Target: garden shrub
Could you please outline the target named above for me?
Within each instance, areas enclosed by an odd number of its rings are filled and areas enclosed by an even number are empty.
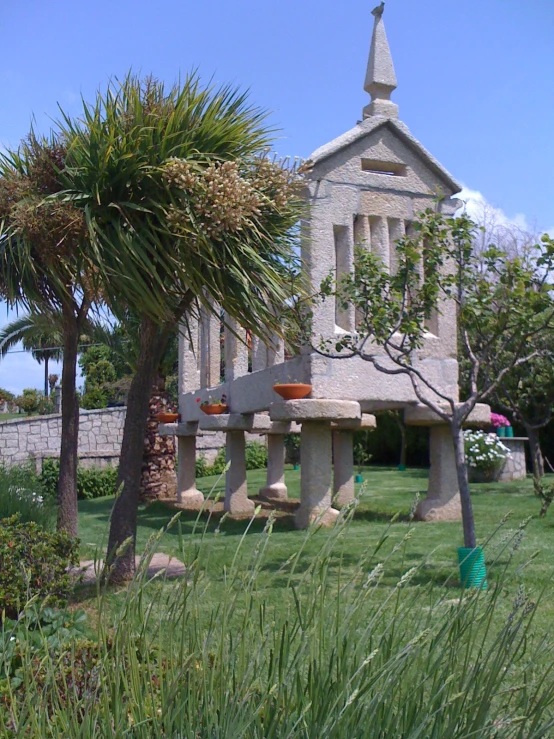
[[[18,513],[22,522],[34,522],[47,529],[52,528],[55,522],[55,497],[48,493],[31,464],[6,466],[0,464],[0,519],[8,518]]]
[[[265,444],[258,442],[251,442],[246,444],[246,451],[245,455],[246,461],[246,470],[255,470],[267,467],[268,455],[267,447]]]
[[[285,434],[285,461],[290,464],[296,465],[300,463],[300,434]]]
[[[34,415],[46,415],[54,413],[54,406],[51,400],[48,398],[41,392],[35,389],[30,389],[28,388],[23,390],[22,395],[15,398],[15,404],[29,416]]]
[[[496,434],[486,433],[479,430],[477,431],[464,431],[464,439],[465,455],[469,471],[476,470],[491,477],[495,475],[501,468],[510,454],[509,448],[501,442],[500,438]]]
[[[196,458],[195,469],[195,474],[196,478],[208,476],[210,467],[208,463],[204,454],[198,454]]]
[[[0,529],[0,613],[4,612],[10,618],[16,618],[31,598],[38,596],[41,600],[48,597],[50,605],[65,605],[72,587],[72,578],[67,569],[78,565],[78,540],[70,537],[64,532],[48,532],[34,522],[22,522],[17,514],[2,521]]]
[[[116,494],[117,476],[117,468],[111,467],[102,468],[92,467],[90,468],[78,467],[77,474],[77,490],[79,499],[91,499],[100,498]],[[59,476],[59,464],[57,460],[49,459],[44,459],[41,478],[43,489],[52,495],[56,495]]]
[[[211,466],[207,461],[204,455],[198,455],[196,461],[196,478],[222,474],[226,467],[226,450],[223,446],[218,451]],[[259,442],[250,442],[246,444],[245,461],[247,470],[255,470],[267,467],[267,449],[266,445]]]

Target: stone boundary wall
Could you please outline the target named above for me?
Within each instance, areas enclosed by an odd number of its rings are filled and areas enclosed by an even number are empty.
[[[58,458],[60,453],[61,439],[61,414],[9,420],[0,424],[0,463],[10,464],[21,463],[34,459],[40,470],[43,458]],[[81,410],[79,430],[79,455],[85,465],[89,466],[94,465],[97,458],[100,467],[112,462],[119,457],[126,409],[122,408],[95,410]]]
[[[10,465],[35,460],[38,472],[42,467],[43,458],[59,458],[61,441],[61,415],[57,414],[45,416],[24,417],[3,422],[0,413],[0,464]],[[126,408],[112,408],[114,409],[80,410],[79,443],[79,452],[80,464],[85,467],[117,465],[120,453]],[[198,454],[204,454],[209,464],[213,461],[219,448],[225,445],[225,435],[220,433],[209,434],[205,432],[197,441]]]

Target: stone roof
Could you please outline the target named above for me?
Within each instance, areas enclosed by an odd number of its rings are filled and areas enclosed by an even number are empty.
[[[387,126],[418,155],[421,160],[442,179],[454,195],[462,189],[461,184],[439,163],[411,133],[406,125],[398,120],[380,116],[370,116],[359,123],[353,128],[326,144],[320,147],[308,158],[308,162],[314,166],[351,145],[382,126]]]

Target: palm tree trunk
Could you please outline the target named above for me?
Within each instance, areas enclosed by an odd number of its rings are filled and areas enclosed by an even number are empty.
[[[465,461],[465,455],[463,433],[462,427],[454,419],[451,423],[451,430],[454,446],[457,477],[460,495],[463,522],[464,544],[465,548],[476,548],[476,543],[475,526],[469,487],[467,468]]]
[[[62,406],[61,411],[62,419],[61,434],[60,467],[58,490],[58,507],[57,528],[75,537],[78,535],[77,478],[79,418],[79,410],[76,389],[76,376],[79,332],[78,327],[78,322],[72,310],[64,306],[63,310],[64,324],[64,343],[61,387],[62,391]]]
[[[140,488],[144,443],[148,417],[150,396],[161,356],[168,339],[170,327],[160,327],[148,318],[143,318],[141,322],[139,356],[129,392],[117,481],[118,494],[112,512],[106,561],[114,564],[110,580],[117,582],[122,582],[133,577],[135,570],[135,550],[138,507],[140,500]],[[125,544],[126,545],[116,559],[115,553]]]
[[[48,373],[49,358],[47,352],[45,352],[44,355],[45,372],[44,379],[44,394],[47,399],[49,394]]]

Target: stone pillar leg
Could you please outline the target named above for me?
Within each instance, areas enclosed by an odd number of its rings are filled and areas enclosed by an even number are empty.
[[[230,466],[226,473],[226,486],[224,510],[234,515],[251,514],[255,511],[255,504],[248,497],[245,456],[245,435],[244,431],[231,430],[226,433],[226,459]]]
[[[195,471],[196,455],[196,436],[180,436],[178,439],[178,465],[177,488],[177,500],[180,505],[189,510],[200,510],[205,502],[204,495],[196,489]]]
[[[431,462],[427,497],[419,502],[416,512],[416,517],[421,520],[428,521],[456,521],[462,518],[461,506],[457,478],[453,443],[449,427],[444,425],[430,427],[430,462]]]
[[[259,490],[259,496],[270,500],[283,499],[287,499],[287,489],[284,478],[284,466],[285,452],[284,435],[278,434],[267,434],[268,457],[267,478],[267,484]]]
[[[354,479],[353,450],[353,433],[350,431],[337,431],[333,433],[333,455],[334,465],[333,498],[334,504],[338,507],[342,507],[353,501],[355,496]]]
[[[332,499],[331,493],[332,477],[332,434],[329,422],[315,421],[303,421],[301,433],[301,453],[302,457],[301,472],[301,504],[296,514],[295,521],[296,528],[307,528],[315,519],[320,525],[331,526],[335,521],[339,512],[331,507]]]

